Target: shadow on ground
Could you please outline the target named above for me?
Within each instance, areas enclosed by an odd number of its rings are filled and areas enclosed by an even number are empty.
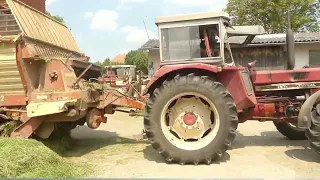
[[[43,143],[48,147],[63,157],[80,157],[89,153],[103,148],[109,146],[120,144],[147,144],[147,141],[137,141],[133,139],[121,137],[116,133],[102,130],[94,130],[84,126],[71,133],[71,137],[65,137],[60,139],[48,140],[42,140]]]
[[[288,150],[284,153],[291,158],[296,159],[302,160],[304,161],[311,162],[320,163],[320,159],[318,154],[312,149],[308,147],[304,147],[304,149],[296,149]]]
[[[167,163],[163,157],[145,140],[139,142],[129,138],[119,137],[118,133],[101,130],[93,130],[87,127],[82,127],[72,134],[71,144],[70,148],[62,153],[56,152],[65,157],[80,157],[89,153],[103,148],[108,146],[120,144],[144,144],[147,146],[139,152],[142,152],[145,159],[158,163]],[[238,132],[235,140],[231,149],[226,152],[221,159],[215,162],[215,164],[225,163],[230,160],[230,156],[227,152],[236,149],[240,149],[252,146],[254,147],[273,146],[281,146],[288,147],[292,148],[284,153],[291,158],[298,159],[310,162],[320,162],[320,160],[317,155],[308,145],[308,141],[293,141],[288,139],[280,134],[276,131],[267,131],[265,132],[261,132],[261,136],[245,136],[239,132]],[[54,150],[56,148],[51,148]]]
[[[245,136],[239,132],[237,132],[236,137],[233,143],[232,149],[241,149],[249,146],[256,146],[260,147],[267,146],[282,146],[286,147],[295,146],[299,147],[303,146],[307,146],[308,142],[304,140],[290,140],[287,138],[283,136],[277,131],[264,131],[266,132],[261,132],[261,136]]]
[[[289,157],[295,159],[297,159],[309,162],[315,162],[319,163],[320,159],[316,152],[312,149],[310,148],[309,143],[307,140],[290,140],[287,138],[283,136],[277,131],[264,131],[266,132],[261,132],[261,136],[245,136],[239,132],[237,132],[237,135],[232,147],[232,149],[241,149],[243,148],[252,146],[253,147],[274,146],[278,146],[289,147],[292,149],[285,151],[285,154]]]

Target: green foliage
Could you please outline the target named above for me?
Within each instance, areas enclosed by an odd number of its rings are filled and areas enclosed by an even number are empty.
[[[98,61],[94,63],[96,65],[104,67],[104,66],[117,65],[123,65],[123,63],[115,62],[111,62],[110,58],[106,58],[103,62]]]
[[[5,137],[10,137],[11,133],[22,123],[19,121],[10,121],[5,123],[4,123],[0,125],[0,136]]]
[[[63,158],[42,144],[42,143],[35,140],[26,139],[6,138],[0,138],[0,178],[79,178],[85,176],[89,169],[83,165],[78,165],[66,162]]]
[[[145,74],[149,73],[148,72],[148,54],[146,52],[140,51],[131,51],[126,55],[125,62],[128,65],[134,65],[136,66],[138,70],[140,70]]]
[[[115,65],[123,65],[123,63],[115,62],[111,62],[110,58],[106,58],[103,62],[98,61],[93,64],[103,67],[102,72],[100,73],[104,74],[108,72],[105,71],[107,70],[103,68],[106,66]]]
[[[274,0],[270,1],[264,0],[229,0],[227,7],[225,11],[229,13],[233,25],[262,25],[268,33],[284,33],[287,27],[288,23],[288,11],[291,15],[291,20],[292,28],[295,32],[300,31],[304,31],[319,32],[319,20],[317,19],[319,14],[319,2],[312,0]]]
[[[59,22],[64,24],[65,22],[64,23],[64,18],[58,15],[55,16],[50,13],[51,12],[46,11],[46,14]]]

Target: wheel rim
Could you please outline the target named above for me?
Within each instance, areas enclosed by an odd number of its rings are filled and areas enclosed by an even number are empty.
[[[220,118],[217,110],[215,106],[212,101],[202,95],[198,93],[182,93],[172,98],[165,106],[162,111],[161,116],[161,128],[163,133],[170,143],[177,147],[181,149],[188,150],[197,150],[202,148],[206,146],[215,139],[216,136],[219,129],[220,122]]]
[[[299,128],[297,127],[297,123],[287,123],[289,127],[293,129],[293,130],[300,131],[305,131],[305,129]]]

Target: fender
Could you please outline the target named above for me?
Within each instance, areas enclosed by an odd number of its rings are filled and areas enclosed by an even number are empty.
[[[158,79],[173,71],[185,69],[196,69],[209,71],[215,73],[219,72],[219,68],[221,68],[217,66],[200,63],[195,63],[197,64],[188,64],[170,65],[162,66],[153,76],[152,78],[147,85],[143,93],[143,95],[146,95],[148,93],[149,89],[153,84],[157,82]]]
[[[319,100],[320,96],[320,90],[313,94],[305,101],[300,110],[298,117],[298,124],[297,124],[299,128],[309,128],[311,126],[311,122],[314,117],[312,115],[312,111],[313,107],[318,100]],[[318,112],[318,108],[317,106],[317,110]]]

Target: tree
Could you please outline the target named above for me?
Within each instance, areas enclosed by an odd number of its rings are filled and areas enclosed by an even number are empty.
[[[136,66],[138,70],[140,70],[145,74],[149,73],[148,72],[148,56],[146,52],[140,51],[130,51],[126,56],[125,60],[125,64],[130,65],[134,65]]]
[[[52,15],[50,12],[46,11],[46,14],[52,18],[58,21],[59,22],[64,24],[65,22],[64,23],[64,18],[60,16],[56,15],[57,16]]]
[[[96,65],[104,67],[104,66],[117,65],[123,65],[123,63],[115,62],[111,62],[110,58],[106,58],[103,62],[98,61],[94,63]]]
[[[229,13],[231,20],[233,25],[259,25],[263,26],[268,33],[284,33],[287,27],[288,23],[288,12],[290,12],[291,18],[291,23],[292,29],[296,32],[300,31],[304,31],[319,32],[319,22],[318,18],[319,12],[319,2],[312,0],[257,0],[229,0],[226,7],[225,11]]]

